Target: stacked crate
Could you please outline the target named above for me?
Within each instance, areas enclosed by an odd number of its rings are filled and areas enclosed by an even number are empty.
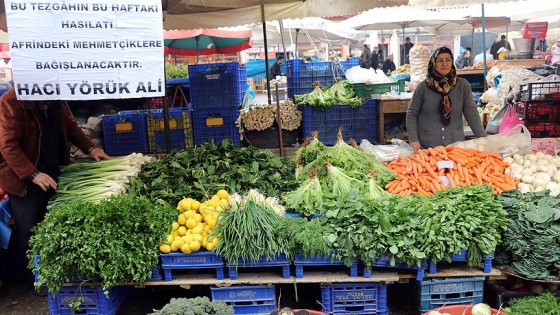
[[[107,154],[116,156],[129,154],[134,152],[139,153],[149,153],[149,147],[148,145],[146,112],[127,111],[112,115],[108,115],[102,116],[102,125],[104,140],[104,147]]]
[[[322,311],[330,315],[341,314],[368,315],[389,315],[387,304],[387,285],[384,283],[367,282],[369,283],[334,283],[330,285],[321,285],[321,290],[323,310]]]
[[[319,82],[320,86],[329,87],[335,83],[335,70],[333,62],[304,62],[299,59],[293,59],[286,62],[287,88],[289,98],[293,100],[295,95],[306,94],[313,91],[313,82]]]
[[[536,82],[521,86],[521,96],[520,101],[516,105],[516,111],[522,120],[522,122],[528,129],[533,138],[537,138],[560,137],[560,82]]]
[[[246,68],[241,66],[235,62],[222,63],[189,65],[190,91],[191,105],[193,109],[193,113],[192,117],[194,134],[194,142],[197,146],[213,139],[215,143],[219,143],[226,138],[230,138],[235,145],[240,146],[240,135],[234,123],[238,117],[238,108],[242,103],[244,95],[247,89],[247,81]]]
[[[277,309],[275,286],[256,285],[258,286],[242,286],[220,287],[211,287],[212,300],[216,300],[223,301],[234,309],[236,315],[242,314],[253,315],[268,315]]]
[[[423,313],[439,307],[460,304],[472,305],[483,302],[484,281],[485,277],[472,277],[468,278],[438,279],[436,278],[423,281],[418,281],[418,304],[420,312]]]
[[[314,130],[319,132],[318,139],[326,145],[334,145],[337,141],[337,133],[340,127],[345,142],[352,138],[358,143],[365,138],[371,142],[377,142],[378,136],[378,105],[376,100],[368,100],[360,106],[355,108],[348,105],[335,105],[326,110],[317,110],[310,106],[306,106],[301,108],[303,116],[302,119],[302,126],[303,138],[311,137]]]

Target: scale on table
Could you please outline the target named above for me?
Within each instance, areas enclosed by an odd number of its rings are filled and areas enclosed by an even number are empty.
[[[536,46],[537,39],[542,39],[546,38],[548,27],[548,22],[525,22],[522,32],[522,38],[513,39],[516,50],[516,53],[508,55],[509,59],[533,59],[534,52],[537,47]]]

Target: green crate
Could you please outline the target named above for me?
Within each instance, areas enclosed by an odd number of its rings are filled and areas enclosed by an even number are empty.
[[[388,83],[373,84],[369,85],[363,83],[351,84],[354,89],[357,96],[366,99],[370,99],[372,94],[381,94],[392,91],[401,93],[404,92],[405,84],[405,80],[399,80],[394,82]]]

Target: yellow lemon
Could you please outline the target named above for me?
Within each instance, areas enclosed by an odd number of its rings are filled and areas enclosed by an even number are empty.
[[[185,211],[183,215],[188,219],[189,218],[195,217],[194,216],[196,212],[193,210],[188,210],[186,211]]]
[[[171,234],[170,233],[167,237],[166,245],[167,244],[172,244],[170,243],[174,240],[174,236]]]
[[[182,212],[185,211],[190,210],[191,208],[191,200],[188,199],[190,198],[184,198],[186,199],[182,199],[179,203],[178,206]]]
[[[161,252],[166,254],[171,252],[171,246],[167,244],[164,244],[160,245],[159,249]]]
[[[193,210],[199,210],[201,203],[199,201],[195,200],[194,199],[191,203],[190,208]]]
[[[209,234],[207,233],[211,233],[210,232],[212,228],[211,229],[210,225],[206,225],[204,228],[203,234],[205,233]]]
[[[183,242],[187,244],[188,244],[194,240],[193,235],[189,234],[190,235],[186,235],[182,237]]]
[[[177,221],[179,225],[185,225],[187,220],[186,219],[183,215],[179,215]]]
[[[223,199],[221,198],[225,199],[229,198],[229,194],[226,190],[222,189],[218,191],[216,195],[220,198]]]
[[[172,241],[171,247],[170,245],[171,251],[178,251],[181,247],[183,245],[182,241],[174,241],[173,243]]]
[[[220,205],[219,198],[215,199],[211,199],[208,203],[208,207],[209,206],[213,208],[218,208]]]
[[[227,210],[229,206],[228,200],[226,199],[221,199],[219,203],[220,203],[219,209],[220,207],[223,210]]]
[[[182,240],[182,236],[177,236],[179,235],[173,237],[173,241],[181,241]]]
[[[198,241],[195,240],[190,243],[190,248],[193,252],[197,252],[201,247],[201,243]]]
[[[210,230],[214,228],[216,222],[217,221],[212,218],[211,218],[207,220],[206,219],[207,226]]]
[[[201,242],[202,247],[206,247],[208,243],[208,239],[205,237],[204,237]]]
[[[188,243],[186,243],[181,246],[181,251],[186,254],[191,254],[192,252],[192,251]]]
[[[175,231],[172,231],[171,235],[174,236],[178,236],[178,230],[173,230]]]
[[[174,230],[174,231],[178,229],[179,227],[180,226],[178,222],[174,221],[172,224],[172,230]]]
[[[203,227],[197,226],[196,227],[192,229],[192,234],[201,234],[203,231]]]
[[[178,231],[178,235],[181,236],[185,235],[187,231],[187,228],[184,226],[180,226],[182,227],[179,227]]]
[[[196,222],[197,223],[202,222],[202,215],[198,213],[195,213],[194,218]]]
[[[219,238],[218,237],[214,237],[212,240],[212,244],[215,246],[218,244],[219,240]]]
[[[196,241],[200,241],[198,242],[202,241],[202,237],[203,238],[201,234],[193,234],[192,237],[193,235],[193,240]]]
[[[215,247],[215,245],[211,242],[210,242],[206,245],[206,249],[209,251],[213,251],[213,250]]]
[[[194,228],[196,226],[197,222],[194,218],[190,218],[186,220],[186,227],[188,227],[190,229]]]

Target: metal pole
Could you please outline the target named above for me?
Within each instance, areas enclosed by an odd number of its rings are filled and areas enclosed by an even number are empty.
[[[270,79],[270,70],[268,64],[269,64],[267,36],[266,25],[264,7],[264,5],[261,5],[261,16],[263,31],[263,36],[265,55],[265,59],[266,81],[266,85],[268,100],[268,104],[271,104],[271,95],[269,77]]]
[[[196,62],[198,65],[199,61],[199,42],[200,36],[195,36],[196,46]]]
[[[167,92],[167,87],[168,86],[164,85],[164,89],[163,106],[162,111],[164,127],[164,131],[165,147],[166,153],[170,153],[171,152],[170,135],[169,120],[168,113]],[[165,62],[164,63],[164,79],[165,77]],[[165,61],[165,52],[163,56],[164,60]],[[153,119],[151,123],[154,123]],[[155,139],[153,139],[153,140],[155,144]],[[166,84],[165,81],[164,84]]]
[[[285,62],[287,62],[288,59],[287,56],[286,46],[285,45],[283,33],[284,28],[283,25],[283,21],[281,20],[279,20],[279,24],[281,40],[284,54],[283,52]]]
[[[486,85],[487,68],[486,61],[486,31],[485,33],[486,27],[485,14],[484,3],[482,3],[481,6],[482,26],[483,47],[483,73],[484,83],[482,84]]]
[[[300,29],[298,28],[296,28],[295,46],[295,56],[293,57],[298,58],[299,58],[298,45],[298,37]]]
[[[283,137],[282,131],[281,116],[279,93],[278,84],[275,84],[276,102],[277,117],[278,135],[279,141],[280,155],[283,159],[284,158]]]

